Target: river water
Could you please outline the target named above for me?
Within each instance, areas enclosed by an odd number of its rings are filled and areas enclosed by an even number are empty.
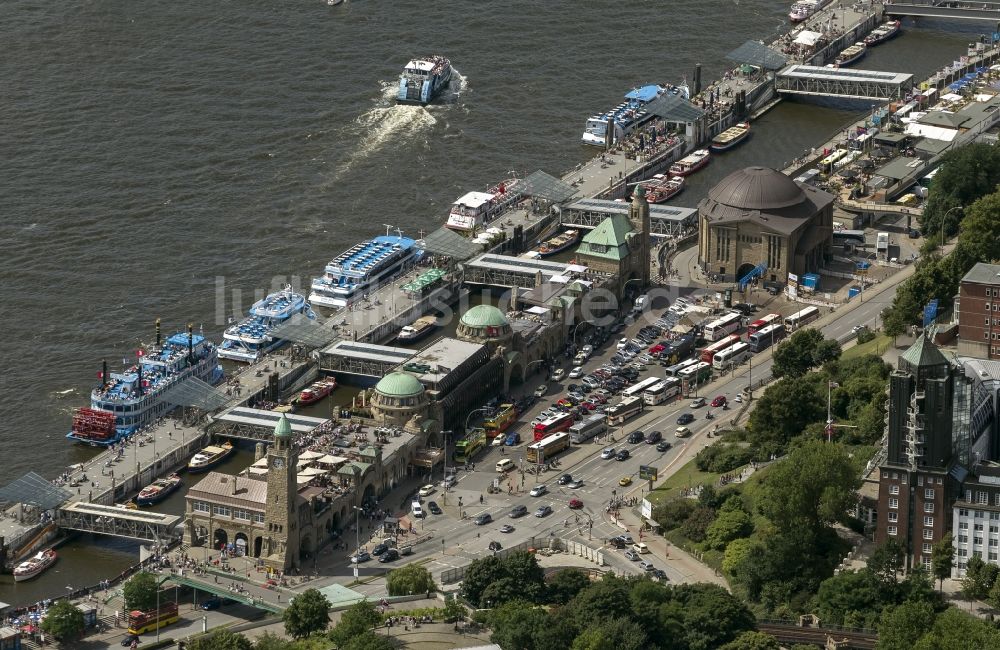
[[[391,225],[412,236],[438,227],[455,197],[503,177],[507,171],[563,173],[595,153],[578,143],[586,116],[617,103],[630,88],[647,82],[680,82],[700,61],[707,82],[731,65],[723,56],[746,39],[770,39],[786,28],[787,2],[772,0],[707,0],[695,2],[564,0],[493,3],[350,0],[332,9],[319,0],[132,3],[121,0],[54,3],[8,0],[0,27],[0,79],[0,278],[2,282],[0,424],[5,446],[0,485],[33,470],[48,477],[94,453],[64,440],[73,408],[84,405],[103,358],[116,365],[153,337],[153,321],[160,316],[167,331],[191,322],[218,339],[227,315],[247,309],[253,298],[287,281],[306,284],[336,252]],[[722,176],[748,163],[780,167],[867,110],[864,106],[831,108],[787,101],[756,122],[751,143],[719,158],[695,177],[676,203],[691,206]],[[137,557],[134,544],[83,538],[64,547],[63,562],[34,582],[15,585],[0,575],[0,601],[23,603],[114,575]],[[925,75],[957,57],[981,29],[977,26],[927,22],[871,52],[861,67]],[[423,108],[392,105],[394,79],[410,55],[445,53],[460,73],[442,104]],[[180,512],[183,500],[177,496],[164,507]]]

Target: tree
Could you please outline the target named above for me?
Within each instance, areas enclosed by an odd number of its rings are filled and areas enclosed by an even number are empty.
[[[471,563],[465,573],[462,585],[462,595],[475,607],[480,608],[482,593],[488,586],[506,576],[506,571],[502,559],[495,556],[487,556]]]
[[[567,603],[591,583],[587,574],[577,569],[567,568],[556,572],[548,582],[548,602],[562,605]]]
[[[882,614],[878,627],[878,650],[908,650],[932,627],[935,613],[931,603],[907,601],[896,607],[887,608]]]
[[[669,531],[679,527],[686,521],[695,507],[694,503],[690,499],[680,498],[663,502],[654,509],[653,514],[653,518],[660,526],[663,531]]]
[[[352,638],[345,644],[339,647],[342,650],[395,650],[395,645],[391,639],[385,636],[377,635],[373,631],[369,630]]]
[[[272,632],[268,631],[256,639],[253,646],[253,650],[290,650],[292,642]]]
[[[296,596],[285,610],[282,616],[286,633],[296,639],[304,638],[314,633],[325,630],[329,624],[329,613],[331,605],[327,598],[315,588],[311,588]]]
[[[701,542],[705,540],[707,531],[710,525],[714,522],[716,514],[712,508],[704,506],[697,506],[690,516],[680,529],[687,538],[695,542]]]
[[[57,600],[48,610],[41,623],[41,629],[61,643],[75,641],[81,637],[85,628],[83,612],[68,600]]]
[[[445,623],[452,623],[462,621],[467,617],[467,611],[464,605],[456,598],[452,594],[446,597],[442,615]]]
[[[617,617],[627,617],[631,615],[631,610],[629,598],[629,587],[625,580],[606,574],[600,581],[594,582],[584,589],[566,606],[566,610],[571,614],[581,629],[585,629],[593,625],[595,621],[611,619]]]
[[[540,603],[544,601],[546,589],[544,578],[544,571],[540,566],[535,554],[521,551],[508,554],[502,561],[507,575],[516,585],[522,595],[521,597],[533,603]]]
[[[250,650],[254,647],[249,639],[242,635],[225,629],[221,629],[188,642],[186,646],[188,650]]]
[[[959,650],[995,648],[1000,648],[1000,632],[991,624],[956,608],[949,608],[936,617],[931,631],[926,634],[913,646],[914,650]]]
[[[821,400],[817,388],[813,382],[799,380],[783,379],[770,385],[756,403],[748,421],[749,439],[752,444],[759,449],[767,449],[772,452],[782,451],[789,440],[798,435],[811,423],[825,420],[825,387]]]
[[[122,591],[126,609],[148,611],[156,609],[158,585],[156,575],[146,571],[140,571],[131,577],[124,585]]]
[[[338,624],[330,631],[328,636],[338,647],[342,648],[353,638],[372,630],[381,623],[381,617],[373,602],[366,600],[361,600],[344,611]],[[294,605],[298,598],[292,604]]]
[[[778,345],[773,354],[772,375],[777,378],[784,377],[796,378],[805,375],[811,368],[819,366],[839,358],[841,352],[840,345],[835,341],[825,339],[819,330],[808,328],[796,330],[790,337]]]
[[[574,640],[571,650],[641,650],[648,645],[647,635],[641,626],[627,617],[616,617],[607,621],[592,625]]]
[[[845,518],[847,510],[855,503],[857,490],[860,485],[858,473],[847,452],[841,445],[812,440],[791,452],[786,460],[771,467],[758,496],[757,505],[761,512],[776,525],[780,531],[790,531],[802,525],[816,535],[827,525]]]
[[[889,539],[874,550],[867,564],[867,569],[879,582],[884,589],[894,591],[899,582],[899,575],[905,565],[905,550],[901,543],[894,539]]]
[[[392,596],[398,596],[425,593],[437,590],[431,574],[426,568],[420,565],[411,563],[389,572],[386,581],[387,592]]]
[[[548,620],[547,614],[542,610],[523,600],[514,600],[500,605],[491,611],[488,618],[491,631],[491,641],[499,645],[505,650],[545,650],[536,644],[535,638],[539,631],[544,628]]]
[[[995,565],[986,563],[977,555],[973,555],[967,562],[965,577],[962,579],[961,588],[963,596],[972,600],[981,600],[987,597],[997,579],[1000,569]]]
[[[946,153],[942,160],[920,221],[925,236],[931,237],[939,233],[943,222],[946,236],[957,231],[959,222],[964,223],[962,210],[952,209],[958,206],[970,206],[982,197],[995,191],[1000,179],[1000,151],[986,144],[971,144]]]
[[[689,650],[713,650],[733,640],[743,632],[755,629],[755,618],[748,608],[734,596],[718,585],[702,583],[678,585],[673,592],[677,603],[683,612],[684,632]]]
[[[955,551],[953,545],[953,537],[951,532],[948,532],[941,540],[932,547],[931,561],[932,571],[932,575],[939,581],[939,592],[943,585],[943,580],[950,576],[954,563],[954,557]]]
[[[753,529],[753,524],[749,515],[741,509],[723,509],[706,531],[705,542],[706,549],[724,550],[727,544],[733,540],[749,536]]]
[[[749,631],[742,633],[739,637],[723,646],[721,650],[780,650],[780,646],[776,638],[768,634],[756,631]]]
[[[759,541],[748,538],[734,539],[726,548],[722,566],[725,573],[731,576],[735,575],[746,563],[756,557],[761,550],[762,545]]]
[[[870,617],[874,620],[881,606],[878,585],[870,571],[857,571],[847,570],[826,579],[820,585],[816,597],[816,612],[822,621],[841,626],[852,612],[861,613],[866,619]]]

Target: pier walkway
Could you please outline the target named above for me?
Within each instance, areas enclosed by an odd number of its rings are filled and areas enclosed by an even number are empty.
[[[907,2],[885,4],[885,11],[888,15],[918,17],[989,21],[995,22],[1000,21],[1000,2],[990,2],[959,0],[911,0]]]
[[[818,67],[814,66],[793,65],[778,72],[776,76],[776,90],[780,94],[835,97],[871,100],[881,102],[903,99],[913,88],[913,74],[854,69]]]

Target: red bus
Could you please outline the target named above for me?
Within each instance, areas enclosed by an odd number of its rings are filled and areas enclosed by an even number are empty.
[[[740,340],[740,336],[735,334],[731,334],[702,349],[700,356],[702,362],[711,364],[715,354],[734,344]]]
[[[779,314],[771,313],[763,317],[750,323],[748,329],[748,336],[753,334],[762,329],[776,322],[780,322],[781,318]]]
[[[554,433],[567,430],[573,424],[575,419],[573,413],[562,413],[538,423],[534,427],[534,441],[539,441]]]

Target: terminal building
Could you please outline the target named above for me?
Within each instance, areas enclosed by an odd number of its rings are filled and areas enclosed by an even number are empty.
[[[713,187],[699,205],[699,263],[706,274],[714,274],[729,282],[739,281],[756,270],[759,276],[772,281],[785,282],[789,273],[797,275],[818,271],[832,253],[833,215],[834,196],[803,183],[799,183],[778,171],[763,167],[749,167],[732,173]]]

